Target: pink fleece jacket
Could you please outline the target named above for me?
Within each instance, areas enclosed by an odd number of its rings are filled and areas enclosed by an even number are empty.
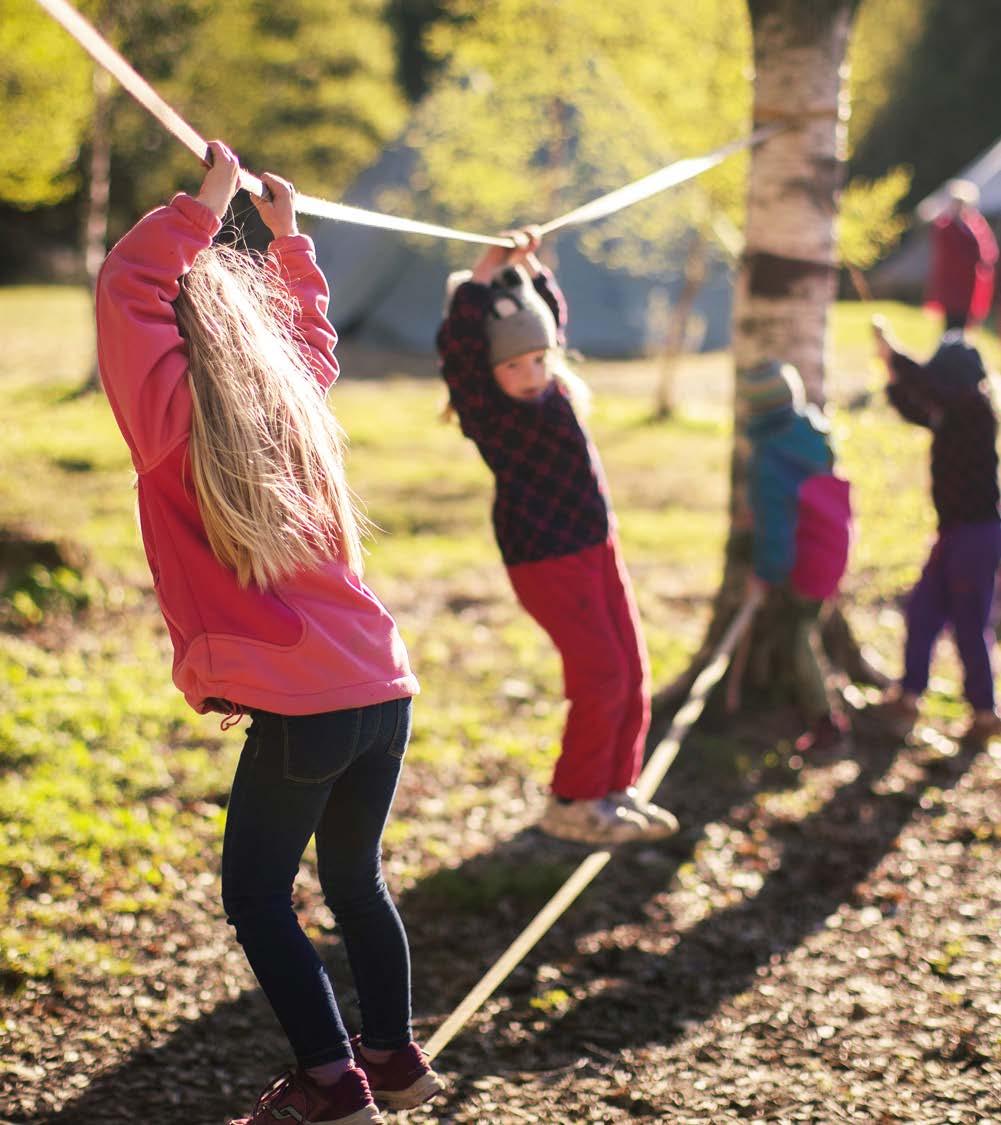
[[[159,603],[174,646],[173,680],[196,711],[254,709],[296,715],[358,707],[416,694],[419,689],[392,617],[365,584],[339,559],[302,571],[268,589],[240,588],[234,572],[216,559],[210,547],[195,497],[188,452],[192,412],[186,345],[179,332],[172,303],[179,293],[179,281],[220,227],[214,213],[194,199],[184,194],[144,217],[111,251],[102,269],[97,286],[98,353],[101,376],[116,420],[130,449],[138,477],[138,499],[142,536]],[[269,249],[300,308],[297,329],[321,386],[330,387],[339,375],[333,351],[337,336],[325,316],[329,293],[308,237],[298,235],[275,240]]]

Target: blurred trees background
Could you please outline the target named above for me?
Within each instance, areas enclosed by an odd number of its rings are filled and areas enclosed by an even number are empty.
[[[250,166],[279,168],[309,191],[334,197],[406,127],[423,156],[409,206],[476,226],[498,227],[519,219],[547,217],[677,157],[706,151],[745,131],[750,107],[748,20],[744,0],[707,0],[699,5],[637,0],[627,13],[598,0],[373,0],[286,0],[280,5],[261,0],[81,0],[81,8],[136,67],[204,134],[225,136]],[[0,138],[0,234],[7,242],[5,277],[22,276],[39,266],[39,246],[79,245],[88,205],[91,150],[102,142],[102,119],[110,148],[110,231],[112,238],[143,209],[198,179],[190,157],[112,83],[103,106],[88,58],[32,0],[1,0],[0,79],[7,127]],[[899,200],[908,206],[1001,136],[1001,30],[994,0],[863,0],[851,49],[853,113],[850,135],[850,170],[870,182],[892,173],[874,192],[855,187],[843,252],[864,269]],[[737,158],[670,199],[586,232],[595,254],[628,261],[642,245],[682,226],[709,243],[726,244],[742,221],[744,163]]]

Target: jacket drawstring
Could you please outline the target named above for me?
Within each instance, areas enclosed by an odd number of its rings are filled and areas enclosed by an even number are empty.
[[[227,701],[228,710],[225,716],[220,723],[220,730],[224,732],[230,729],[241,721],[245,714],[244,709],[240,706]]]

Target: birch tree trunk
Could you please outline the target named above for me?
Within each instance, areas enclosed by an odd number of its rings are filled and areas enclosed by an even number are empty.
[[[112,80],[109,74],[101,66],[95,66],[93,75],[94,103],[87,185],[87,201],[83,233],[84,262],[92,301],[96,299],[97,277],[107,252],[107,240],[110,192]],[[101,386],[96,356],[89,373],[77,393],[84,394],[99,390]]]
[[[753,36],[755,126],[774,123],[785,128],[751,151],[744,250],[735,286],[733,320],[733,355],[737,373],[772,358],[790,362],[801,371],[810,401],[824,404],[828,312],[836,287],[835,234],[844,134],[848,113],[844,62],[857,0],[748,0]],[[731,464],[730,530],[725,550],[724,574],[702,650],[687,674],[658,697],[661,712],[683,696],[742,601],[750,568],[751,528],[747,493],[748,443],[741,437],[742,403],[734,393],[735,435]],[[771,688],[792,687],[792,652],[782,652],[775,641],[786,631],[769,627],[769,607],[759,614],[761,627],[754,629],[747,665],[749,675],[766,678]]]
[[[107,252],[108,215],[110,190],[111,130],[110,114],[112,91],[111,76],[101,67],[94,67],[94,105],[88,181],[88,195],[84,234],[84,252],[86,273],[93,292],[97,278]]]

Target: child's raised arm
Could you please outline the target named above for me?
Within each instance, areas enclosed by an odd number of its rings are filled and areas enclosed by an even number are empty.
[[[495,274],[504,267],[521,262],[537,248],[539,240],[528,232],[508,231],[499,236],[513,239],[515,246],[487,246],[465,280],[449,296],[444,318],[435,339],[441,362],[441,372],[448,386],[451,404],[458,415],[464,433],[475,440],[481,427],[488,421],[488,391],[491,375],[485,320],[492,300],[489,286]]]
[[[270,191],[270,199],[251,197],[258,212],[273,236],[269,250],[279,275],[295,299],[294,326],[302,349],[322,387],[326,389],[336,381],[340,370],[333,353],[338,336],[326,316],[329,303],[329,289],[325,278],[316,261],[312,240],[298,232],[295,208],[295,189],[290,182],[270,173],[262,173],[261,180]]]
[[[190,428],[191,402],[186,383],[187,349],[178,329],[173,303],[179,294],[179,279],[189,270],[197,254],[210,245],[237,185],[240,170],[237,158],[220,142],[211,142],[212,162],[197,197],[179,194],[169,206],[158,208],[141,219],[111,250],[98,277],[96,297],[98,359],[103,385],[139,472],[155,464]]]
[[[935,424],[937,402],[920,365],[914,359],[897,349],[890,339],[887,322],[881,317],[873,317],[872,328],[877,354],[885,364],[888,376],[887,397],[891,404],[906,421],[925,427],[931,427]]]
[[[213,212],[220,221],[224,218],[229,205],[239,186],[240,167],[238,158],[220,141],[209,142],[210,165],[196,198]]]

